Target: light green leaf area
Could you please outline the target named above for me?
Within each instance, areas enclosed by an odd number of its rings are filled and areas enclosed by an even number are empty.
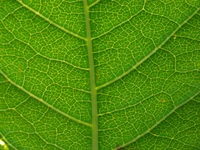
[[[5,150],[99,150],[166,150],[200,150],[200,0],[194,0],[60,0],[0,0],[0,148]]]

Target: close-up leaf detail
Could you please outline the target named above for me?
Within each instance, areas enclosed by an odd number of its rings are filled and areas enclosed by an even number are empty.
[[[200,150],[200,0],[0,0],[0,149],[5,150]]]

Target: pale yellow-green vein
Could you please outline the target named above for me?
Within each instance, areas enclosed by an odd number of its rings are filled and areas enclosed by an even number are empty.
[[[16,87],[18,88],[30,96],[42,103],[50,108],[56,112],[66,117],[67,118],[68,118],[76,122],[84,125],[89,127],[93,126],[91,124],[84,122],[73,117],[61,111],[48,103],[42,99],[36,96],[25,89],[14,82],[3,72],[0,70],[0,72],[6,79],[6,80]]]
[[[17,0],[17,2],[18,2],[23,6],[29,10],[34,13],[38,16],[42,18],[51,24],[65,32],[69,34],[85,41],[86,41],[86,38],[81,36],[66,29],[58,24],[54,22],[48,18],[44,16],[39,12],[38,12],[22,2],[21,0]]]
[[[162,47],[176,32],[185,24],[200,10],[198,9],[190,16],[176,28],[164,41],[159,45],[150,53],[145,57],[138,62],[131,68],[119,76],[112,80],[106,83],[101,85],[96,88],[98,90],[111,84],[119,80],[120,79],[121,79],[135,69],[148,59]]]

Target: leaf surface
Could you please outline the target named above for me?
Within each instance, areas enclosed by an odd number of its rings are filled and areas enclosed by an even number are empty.
[[[123,1],[113,0],[56,0],[52,1],[44,0],[0,0],[0,126],[0,146],[4,149],[14,149],[27,150],[32,149],[91,150],[117,150],[121,149],[130,150],[165,149],[200,150],[200,34],[200,0],[127,0]]]

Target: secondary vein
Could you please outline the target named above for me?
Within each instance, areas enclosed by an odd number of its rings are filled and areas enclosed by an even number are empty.
[[[198,92],[190,98],[184,102],[177,106],[173,109],[165,116],[161,119],[155,124],[150,128],[143,133],[137,136],[137,137],[126,143],[119,147],[123,148],[133,143],[145,135],[151,131],[156,127],[169,116],[179,108],[185,104],[187,103],[198,95],[200,94],[200,91]],[[112,149],[115,150],[117,149]]]
[[[21,0],[17,0],[17,2],[18,2],[23,6],[34,13],[48,22],[58,28],[69,34],[85,41],[87,39],[79,35],[68,30],[63,27],[52,21],[48,18],[44,16],[38,12],[22,2]]]
[[[91,124],[84,122],[73,117],[65,113],[54,107],[42,99],[31,93],[22,87],[11,80],[5,73],[0,70],[0,74],[1,74],[5,77],[7,81],[11,83],[11,84],[15,86],[30,96],[42,103],[58,113],[78,123],[82,124],[86,126],[91,127]]]
[[[185,24],[200,10],[198,8],[196,11],[183,22],[167,37],[161,44],[156,47],[155,48],[154,50],[145,57],[142,59],[131,68],[119,76],[112,80],[106,83],[101,85],[96,88],[98,90],[111,84],[125,76],[131,72],[135,69],[145,61],[148,59],[162,47],[176,32]]]
[[[90,8],[92,7],[101,1],[99,0],[97,0],[90,5],[87,7]]]

